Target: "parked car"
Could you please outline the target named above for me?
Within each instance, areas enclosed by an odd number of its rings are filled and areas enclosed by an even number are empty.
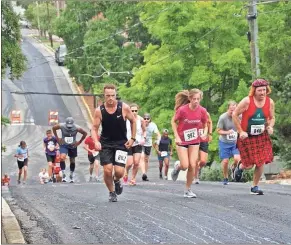
[[[56,62],[59,66],[64,65],[65,59],[66,53],[67,55],[67,50],[66,45],[62,44],[64,45],[61,45],[56,49],[55,54],[55,60]]]

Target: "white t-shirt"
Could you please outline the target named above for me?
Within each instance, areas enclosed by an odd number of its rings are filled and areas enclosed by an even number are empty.
[[[44,181],[45,183],[49,178],[49,176],[47,172],[46,173],[40,172],[39,175],[40,180]]]
[[[136,140],[133,145],[134,146],[139,145],[141,141],[143,138],[142,124],[141,121],[142,118],[138,115],[136,122]],[[131,132],[131,125],[129,120],[126,121],[127,132],[127,136],[128,140],[132,137]]]
[[[156,134],[158,133],[158,129],[157,125],[153,122],[150,122],[148,126],[146,128],[146,138],[144,146],[148,146],[146,147],[152,146],[152,138],[154,133]]]

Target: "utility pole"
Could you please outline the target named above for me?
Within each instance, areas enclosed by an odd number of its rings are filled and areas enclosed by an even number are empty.
[[[37,9],[37,18],[38,24],[39,38],[41,35],[40,23],[39,14],[39,6],[38,1],[36,1]]]
[[[48,33],[52,49],[53,47],[53,42],[51,30],[51,21],[49,9],[49,1],[46,1],[47,9],[48,22],[48,26],[47,30],[48,28]]]
[[[250,44],[251,60],[252,75],[253,79],[259,78],[260,74],[259,62],[260,62],[259,56],[258,37],[258,31],[257,12],[257,0],[250,0],[250,2],[248,14],[247,19],[249,23]]]

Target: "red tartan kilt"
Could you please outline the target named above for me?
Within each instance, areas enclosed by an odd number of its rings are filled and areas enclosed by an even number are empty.
[[[265,132],[260,135],[256,136],[248,136],[250,137],[244,139],[238,138],[237,142],[238,150],[239,148],[242,164],[243,166],[248,167],[253,165],[257,165],[259,167],[265,164],[271,163],[273,160],[273,154],[272,143],[269,135],[266,130]]]

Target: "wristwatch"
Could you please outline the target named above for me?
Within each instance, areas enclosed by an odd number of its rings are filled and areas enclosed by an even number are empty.
[[[208,133],[208,135],[212,136],[212,133]]]
[[[134,141],[136,141],[136,139],[132,137],[130,138]]]

